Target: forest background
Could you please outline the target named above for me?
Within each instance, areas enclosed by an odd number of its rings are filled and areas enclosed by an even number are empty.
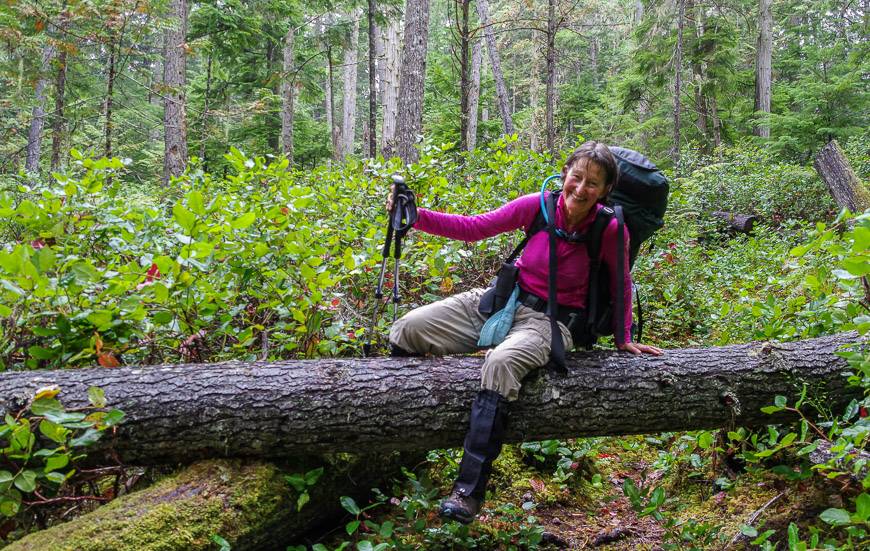
[[[868,178],[868,1],[737,0],[488,2],[481,0],[338,3],[279,0],[7,0],[0,5],[0,212],[3,249],[0,253],[0,359],[7,370],[356,355],[365,339],[385,334],[390,316],[383,315],[371,334],[368,324],[386,217],[382,210],[389,173],[405,173],[427,208],[476,213],[537,189],[570,150],[587,137],[637,149],[651,157],[673,180],[667,226],[634,268],[646,308],[649,341],[667,347],[723,345],[758,339],[799,339],[870,327],[867,316],[870,216],[841,214],[810,164],[821,147],[836,138],[861,181]],[[841,456],[864,448],[870,428],[864,418],[870,366],[860,353],[849,357],[862,396],[844,412],[824,411],[819,431],[796,413],[797,425],[764,430],[673,434],[644,438],[531,443],[515,449],[523,468],[505,465],[490,520],[469,531],[433,519],[434,498],[456,461],[453,450],[430,453],[433,477],[409,474],[394,503],[381,493],[379,518],[365,516],[353,501],[340,501],[351,517],[345,532],[355,546],[536,546],[560,531],[548,520],[613,502],[619,514],[654,519],[657,527],[623,532],[627,545],[718,546],[740,531],[760,546],[848,548],[866,542],[870,505],[867,477],[832,489],[825,480],[842,481],[842,466],[811,467],[807,456],[824,440]],[[95,417],[55,411],[55,395],[39,397],[0,428],[5,466],[0,472],[0,537],[14,539],[114,497],[81,466],[83,452],[123,418],[94,390]],[[467,245],[413,234],[403,262],[402,309],[486,282],[515,235]],[[735,503],[793,488],[767,530],[741,506],[706,510],[712,494],[685,489],[703,479]],[[756,215],[761,222],[752,235],[733,235],[709,214],[713,209]],[[194,538],[202,548],[245,540],[236,526],[207,524]],[[820,404],[790,387],[772,408]],[[592,533],[563,533],[570,546],[608,532],[608,525],[590,522]],[[750,464],[748,475],[724,471],[724,455]],[[294,500],[308,495],[305,479],[289,477]],[[613,477],[620,480],[617,498],[603,490]],[[109,474],[117,491],[124,470]],[[343,545],[334,532],[325,543]]]

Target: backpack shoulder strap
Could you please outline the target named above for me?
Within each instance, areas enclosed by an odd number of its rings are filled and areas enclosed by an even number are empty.
[[[592,226],[588,232],[587,250],[589,257],[591,263],[597,265],[600,260],[601,247],[603,235],[612,218],[616,216],[615,208],[621,207],[614,207],[604,206],[598,210]]]
[[[513,264],[520,253],[528,243],[531,238],[540,231],[546,228],[547,226],[543,211],[539,209],[532,223],[528,229],[523,239],[514,249],[506,260],[505,263]],[[551,192],[548,197],[554,197],[558,196],[558,191],[554,192]]]

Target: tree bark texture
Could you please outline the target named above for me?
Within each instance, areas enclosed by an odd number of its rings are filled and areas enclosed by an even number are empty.
[[[399,87],[396,136],[395,134],[396,149],[395,153],[406,163],[416,162],[419,158],[419,151],[414,147],[418,136],[422,131],[422,121],[429,19],[429,0],[406,0],[404,40]]]
[[[755,77],[755,113],[771,113],[772,61],[772,17],[771,8],[772,0],[759,0],[759,34],[757,39]],[[758,124],[755,129],[755,135],[767,138],[770,134],[770,127],[766,124]]]
[[[25,170],[34,173],[38,173],[41,153],[41,142],[45,119],[46,88],[49,82],[49,70],[56,51],[50,37],[46,39],[49,41],[43,46],[40,73],[35,89],[35,101],[32,111],[32,115],[28,133],[28,140],[26,149]]]
[[[378,31],[375,21],[377,7],[375,0],[368,0],[367,18],[368,26],[368,62],[369,92],[368,127],[368,138],[366,142],[368,156],[373,159],[377,154],[376,140],[377,132],[377,58],[378,54],[376,45],[377,41],[376,39]]]
[[[870,192],[857,177],[835,139],[831,140],[818,154],[814,160],[814,166],[817,172],[824,181],[839,207],[848,209],[852,212],[859,213],[870,207]]]
[[[164,49],[164,75],[163,79],[164,91],[164,183],[168,183],[171,177],[178,177],[183,173],[188,155],[187,149],[185,87],[186,83],[186,43],[188,9],[187,0],[172,0],[171,9],[174,21],[171,27],[166,30]]]
[[[468,150],[468,133],[470,82],[469,49],[469,7],[470,0],[457,0],[456,34],[459,52],[460,92],[460,150]]]
[[[383,118],[381,141],[382,154],[387,158],[391,156],[394,146],[398,107],[398,100],[401,59],[400,39],[401,21],[399,15],[394,15],[389,21],[384,30],[384,72],[382,102]]]
[[[482,53],[482,43],[480,39],[477,39],[472,42],[471,51],[471,71],[468,108],[467,151],[473,151],[476,146],[478,123],[478,112],[480,96]]]
[[[504,134],[511,135],[514,131],[511,113],[509,107],[508,94],[500,64],[500,57],[497,47],[494,29],[490,24],[489,15],[489,8],[487,0],[476,0],[476,5],[479,22],[484,31],[490,63],[495,83],[498,108],[503,122]]]
[[[692,56],[691,63],[693,81],[692,86],[694,93],[696,117],[696,127],[702,139],[702,150],[709,153],[709,145],[712,140],[709,138],[708,111],[708,99],[704,91],[706,80],[706,72],[704,64],[697,54]],[[702,41],[704,33],[704,6],[697,3],[693,0],[687,0],[687,10],[692,15],[689,19],[692,32],[697,43]]]
[[[556,82],[555,37],[557,30],[555,5],[557,0],[549,0],[548,7],[548,24],[546,38],[546,69],[547,73],[546,94],[546,112],[545,116],[546,134],[546,146],[547,150],[550,154],[555,156],[555,135],[554,118]]]
[[[679,174],[681,132],[681,104],[682,82],[681,83],[683,44],[683,35],[685,15],[685,0],[677,0],[678,8],[677,31],[677,38],[676,49],[674,58],[675,76],[674,80],[673,119],[673,151],[672,155],[676,173]]]
[[[114,83],[116,76],[117,49],[119,37],[113,33],[109,43],[109,61],[106,90],[105,109],[104,134],[105,145],[104,152],[104,157],[111,158],[113,153],[112,148],[112,138],[113,124],[112,119],[113,111]]]
[[[293,161],[293,133],[294,111],[294,91],[296,79],[294,56],[294,29],[293,24],[289,23],[287,32],[284,37],[283,54],[282,105],[282,152],[292,165]]]
[[[130,493],[73,520],[30,535],[3,548],[9,551],[103,551],[140,551],[144,549],[211,550],[217,548],[210,536],[217,534],[227,540],[235,551],[284,549],[321,523],[344,515],[338,496],[347,495],[358,501],[370,498],[370,489],[398,473],[401,465],[412,463],[406,454],[314,459],[281,469],[270,463],[230,460],[210,460],[197,463],[145,489]],[[284,475],[306,471],[320,466],[324,468],[323,476],[309,490],[310,501],[297,512],[298,492],[283,479]]]
[[[351,29],[348,46],[344,49],[343,64],[343,113],[340,137],[340,160],[353,153],[355,133],[357,88],[357,72],[360,10],[356,9],[349,14],[351,19]]]
[[[52,124],[52,149],[50,165],[52,171],[57,170],[61,165],[61,152],[63,148],[65,129],[65,120],[64,116],[67,62],[67,48],[63,42],[58,49],[57,68],[55,83],[55,103],[54,118]],[[70,15],[66,8],[66,3],[64,3],[61,15],[60,36],[61,41],[68,39],[67,33],[70,22]]]
[[[185,462],[214,457],[287,457],[339,451],[424,450],[461,445],[467,427],[470,404],[479,387],[481,356],[461,356],[438,358],[321,359],[270,363],[235,363],[0,373],[0,415],[20,410],[40,386],[57,385],[61,388],[60,400],[68,407],[86,406],[89,386],[103,388],[109,405],[127,413],[113,441],[108,438],[98,446],[112,445],[123,462],[130,464]],[[636,356],[615,352],[585,352],[568,355],[569,376],[561,377],[542,369],[525,382],[518,401],[513,406],[507,441],[651,433],[741,425],[760,425],[784,419],[760,413],[760,408],[773,403],[774,396],[799,393],[799,381],[826,388],[822,398],[834,411],[861,392],[845,385],[846,362],[833,354],[841,344],[860,342],[856,334],[844,334],[784,344],[754,343],[713,348],[668,350],[660,357]],[[88,453],[98,459],[98,448]]]

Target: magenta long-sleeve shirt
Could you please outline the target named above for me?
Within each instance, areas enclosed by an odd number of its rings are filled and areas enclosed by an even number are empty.
[[[470,216],[443,213],[419,208],[419,218],[413,227],[427,233],[469,242],[481,240],[505,232],[520,229],[529,229],[541,207],[540,194],[536,193],[520,197],[493,211],[478,215]],[[581,308],[585,307],[588,288],[589,260],[585,244],[575,244],[558,238],[557,243],[557,300],[559,304]],[[519,268],[518,283],[521,289],[544,299],[548,297],[549,244],[547,231],[539,231],[531,238],[516,263]],[[602,234],[601,259],[611,274],[617,273],[617,222],[614,218]],[[564,199],[560,194],[556,210],[556,226],[570,232],[584,232],[588,230],[601,206],[597,205],[579,225],[572,227],[565,226]],[[631,285],[630,274],[625,270],[625,338],[630,339],[631,315]],[[629,265],[629,245],[627,228],[624,228],[626,238],[623,253],[625,266]],[[615,296],[617,291],[616,278],[610,278],[611,296]]]

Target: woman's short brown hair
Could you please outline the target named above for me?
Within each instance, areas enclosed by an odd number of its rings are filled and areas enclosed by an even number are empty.
[[[572,153],[568,158],[562,168],[562,180],[566,178],[569,171],[579,160],[584,159],[597,163],[605,172],[606,176],[605,187],[606,191],[601,200],[607,199],[606,198],[615,186],[618,179],[618,167],[615,158],[607,146],[600,142],[590,140],[585,142]]]

